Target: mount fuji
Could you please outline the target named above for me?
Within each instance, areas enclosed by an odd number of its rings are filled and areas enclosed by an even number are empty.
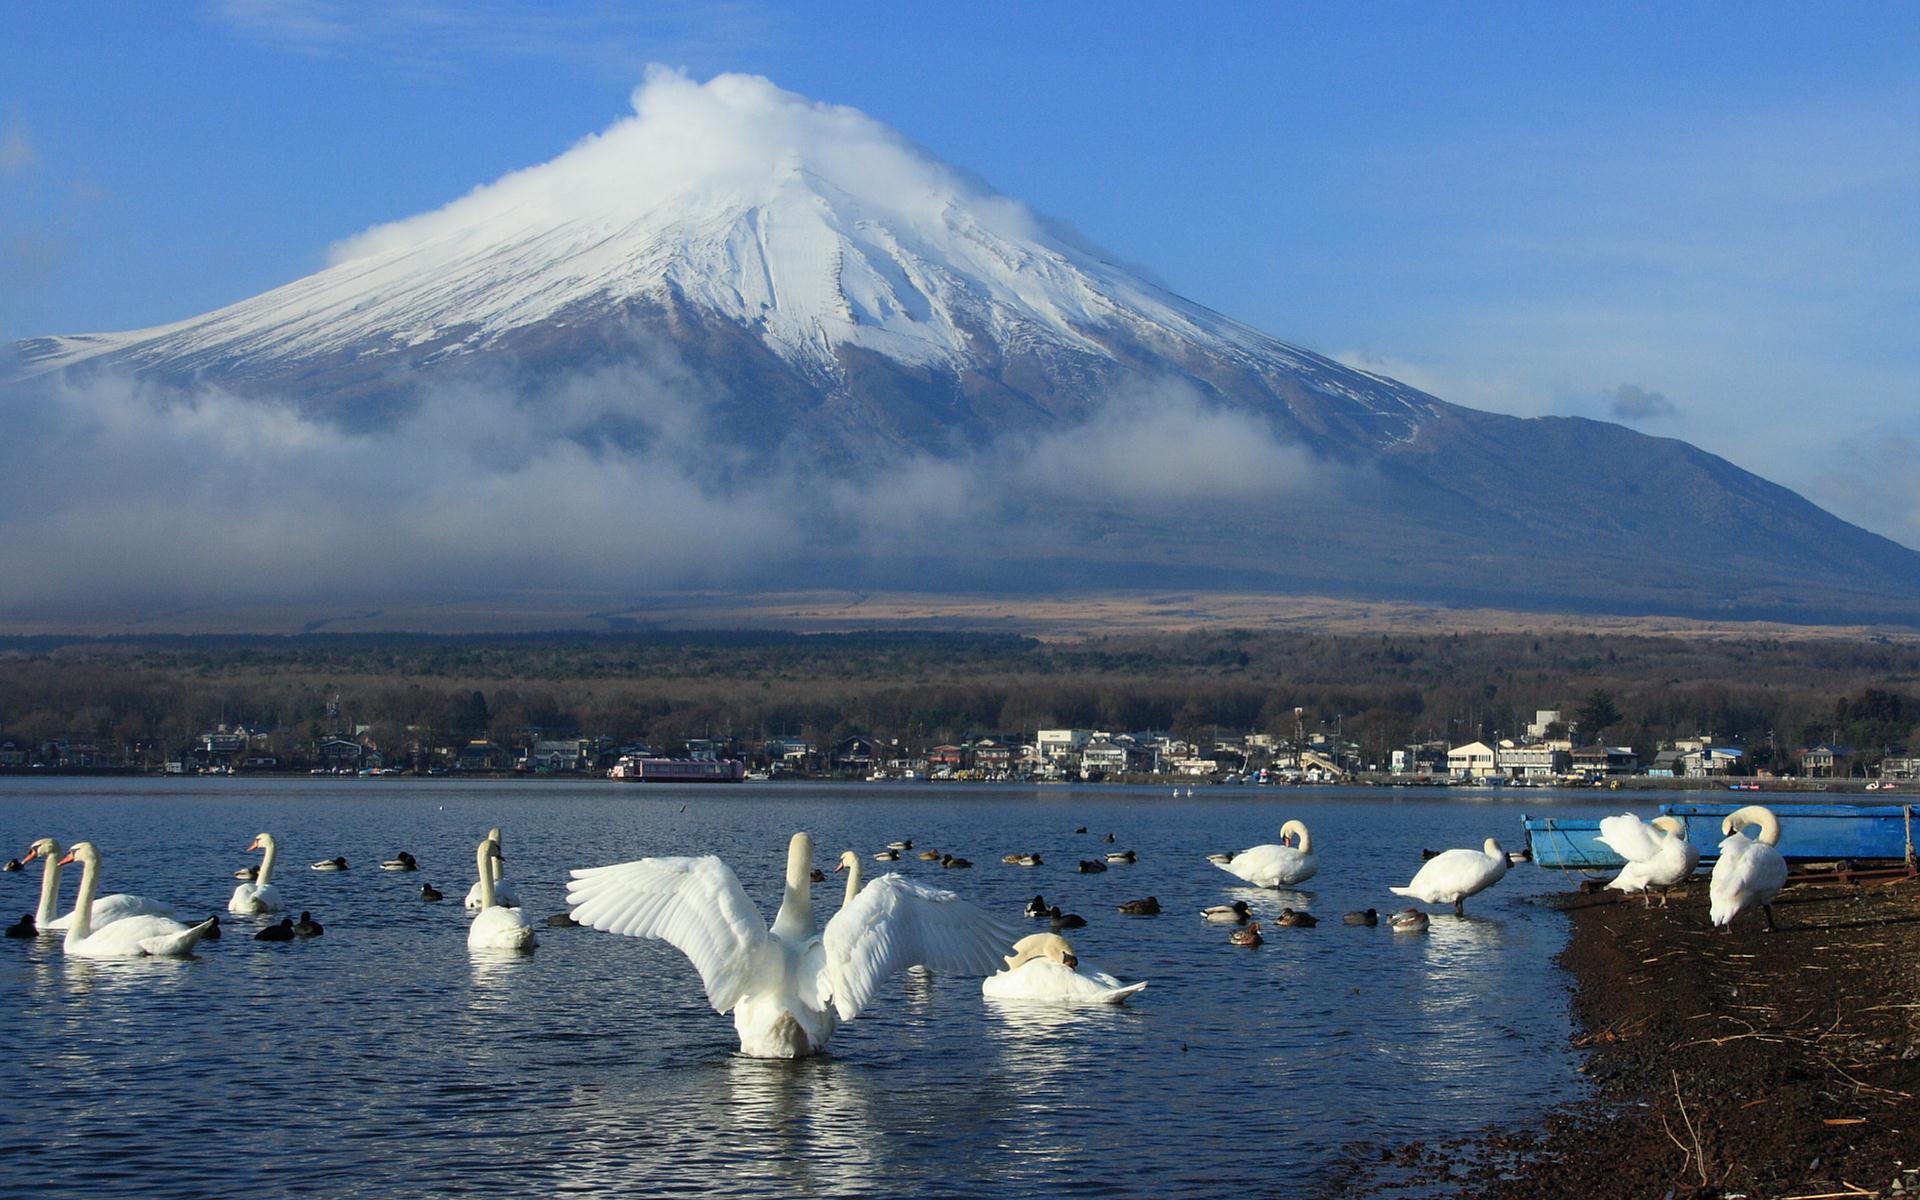
[[[1687,444],[1581,418],[1520,419],[1468,409],[1278,340],[1186,299],[855,110],[810,102],[756,77],[655,74],[635,94],[635,113],[545,164],[509,175],[435,211],[375,228],[338,245],[321,272],[205,315],[137,332],[41,337],[12,345],[1,403],[40,414],[29,425],[86,458],[83,431],[127,416],[207,473],[193,489],[113,487],[115,512],[180,504],[263,523],[226,546],[222,578],[257,599],[326,579],[361,598],[496,586],[630,590],[695,583],[746,588],[831,584],[1020,592],[1165,587],[1347,595],[1580,611],[1912,622],[1920,611],[1920,554],[1838,520],[1796,495]],[[288,552],[274,546],[271,488],[290,488],[333,526],[366,524],[418,570],[364,577],[345,561],[359,536]],[[98,554],[128,553],[137,533],[105,535],[86,497],[20,486],[26,517],[92,533]],[[83,571],[0,588],[0,607],[42,601],[99,586]],[[211,600],[215,594],[175,557],[141,603]],[[340,480],[380,503],[338,501]]]

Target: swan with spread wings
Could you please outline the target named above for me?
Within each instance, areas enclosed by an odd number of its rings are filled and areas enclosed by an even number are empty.
[[[668,941],[691,960],[717,1013],[733,1013],[742,1053],[752,1057],[797,1058],[822,1053],[838,1023],[855,1019],[890,975],[916,963],[938,972],[985,975],[996,969],[1019,932],[949,892],[913,883],[894,873],[880,877],[855,893],[820,933],[816,930],[811,897],[812,838],[801,831],[790,842],[782,905],[769,928],[731,870],[715,856],[647,858],[610,866],[573,870],[567,903],[576,922],[604,931]]]

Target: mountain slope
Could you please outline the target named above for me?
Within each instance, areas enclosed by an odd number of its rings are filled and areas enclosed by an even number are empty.
[[[431,440],[421,414],[506,415],[606,462],[620,456],[685,475],[687,513],[732,501],[782,509],[792,526],[770,538],[785,549],[727,574],[741,585],[845,581],[1011,589],[1208,584],[1602,610],[1910,620],[1920,607],[1920,555],[1839,521],[1792,494],[1689,446],[1586,420],[1510,418],[1468,410],[1287,344],[1177,296],[853,110],[811,103],[759,79],[725,75],[704,85],[658,73],[635,96],[636,115],[541,166],[510,175],[434,212],[375,229],[338,247],[327,270],[217,311],[156,329],[17,343],[14,393],[42,395],[128,377],[192,396],[206,390],[288,407],[306,427]]]

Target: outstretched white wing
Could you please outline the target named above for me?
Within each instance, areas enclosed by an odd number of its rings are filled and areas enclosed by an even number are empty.
[[[871,882],[829,921],[823,935],[825,981],[840,1019],[852,1020],[871,999],[881,982],[899,969],[921,964],[935,971],[982,975],[996,971],[1020,932],[949,892],[914,883],[892,873]]]
[[[1655,857],[1662,848],[1666,833],[1643,821],[1636,815],[1629,813],[1602,819],[1599,823],[1600,833],[1596,840],[1608,846],[1631,863],[1645,863]]]
[[[572,870],[567,903],[574,919],[583,925],[618,934],[664,940],[683,952],[699,973],[711,1004],[721,1014],[731,1010],[743,997],[759,952],[769,938],[765,921],[741,887],[734,873],[717,856],[648,858],[610,866]]]

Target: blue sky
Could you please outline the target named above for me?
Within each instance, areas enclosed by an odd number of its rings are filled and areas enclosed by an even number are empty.
[[[1393,374],[1459,403],[1525,415],[1567,413],[1614,418],[1713,449],[1883,533],[1920,547],[1920,11],[1912,6],[1602,6],[1351,4],[1334,6],[573,4],[228,0],[182,5],[11,5],[0,14],[0,338],[145,326],[206,311],[318,269],[330,244],[374,224],[435,207],[509,170],[543,161],[621,116],[647,64],[757,73],[813,98],[856,106],[1153,272],[1177,290],[1283,338]]]

